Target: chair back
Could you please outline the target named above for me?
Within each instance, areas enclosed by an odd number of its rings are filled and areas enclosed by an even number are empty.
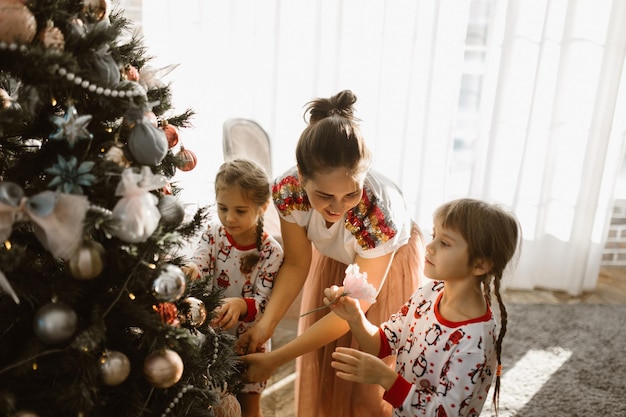
[[[270,139],[268,135],[264,129],[256,122],[252,120],[243,118],[233,118],[225,121],[223,125],[223,155],[225,161],[239,157],[244,157],[253,160],[261,165],[266,171],[270,179],[272,175]]]

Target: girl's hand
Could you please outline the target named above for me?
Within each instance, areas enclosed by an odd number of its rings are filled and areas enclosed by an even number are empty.
[[[377,384],[382,386],[385,390],[389,390],[394,383],[397,377],[397,373],[386,365],[382,360],[375,356],[352,348],[338,347],[332,355],[333,360],[330,365],[337,370],[336,374],[339,378],[350,381],[368,384]]]
[[[194,263],[189,263],[183,266],[181,266],[181,269],[187,277],[191,280],[199,279],[201,275],[201,272],[198,266]]]
[[[212,327],[218,327],[227,330],[235,326],[239,320],[239,318],[247,313],[247,304],[242,298],[232,297],[230,298],[224,298],[223,304],[214,310],[215,316],[211,322]]]
[[[325,289],[323,302],[339,317],[349,322],[360,319],[362,312],[359,302],[351,297],[345,294],[344,287],[339,287],[334,285],[334,286]]]

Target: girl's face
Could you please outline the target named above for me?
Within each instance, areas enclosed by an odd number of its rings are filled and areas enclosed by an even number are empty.
[[[221,187],[217,194],[216,198],[218,215],[221,223],[238,245],[250,245],[256,243],[256,228],[259,217],[263,212],[263,208],[257,206],[246,198],[244,193],[240,186],[236,185],[228,187]]]
[[[425,265],[424,272],[427,277],[436,280],[450,281],[463,279],[472,276],[473,269],[469,264],[469,258],[467,242],[458,232],[452,229],[442,228],[438,222],[433,229],[433,240],[426,246]]]
[[[358,204],[361,198],[363,189],[362,181],[358,182],[349,176],[345,168],[335,168],[335,169],[318,174],[313,178],[307,179],[303,181],[303,186],[306,192],[312,207],[322,214],[327,223],[334,223],[341,219],[344,214]]]

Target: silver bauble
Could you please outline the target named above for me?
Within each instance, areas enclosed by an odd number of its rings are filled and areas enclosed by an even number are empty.
[[[111,351],[107,350],[102,357],[100,366],[102,374],[102,379],[104,384],[110,386],[115,386],[124,382],[130,373],[131,364],[128,358],[124,353],[117,351]]]
[[[128,140],[128,144],[130,152],[137,162],[143,165],[156,165],[160,164],[167,154],[168,148],[168,144],[166,136],[162,130],[148,122],[142,120],[134,125],[131,129]]]
[[[170,302],[178,300],[184,293],[186,288],[186,277],[182,269],[177,266],[170,264],[166,264],[163,268],[161,273],[157,279],[153,282],[152,291],[153,295],[160,301],[170,301]]]
[[[59,344],[65,342],[73,336],[77,327],[78,317],[72,308],[65,304],[60,302],[56,302],[45,305],[38,310],[34,316],[33,325],[36,336],[43,342],[47,344]]]
[[[199,327],[204,323],[207,317],[207,312],[203,301],[194,297],[187,297],[180,303],[178,316],[181,324],[187,324],[194,327]]]
[[[180,202],[176,196],[170,195],[165,195],[160,198],[158,205],[159,212],[161,213],[161,219],[164,223],[177,226],[183,221],[185,213],[183,205]]]
[[[24,194],[22,188],[18,185],[12,182],[6,181],[0,183],[0,203],[14,207],[18,207],[23,198]]]

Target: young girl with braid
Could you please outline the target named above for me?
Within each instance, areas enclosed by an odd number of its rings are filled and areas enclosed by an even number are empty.
[[[519,247],[521,235],[519,224],[515,216],[497,205],[473,199],[458,199],[443,205],[434,214],[433,241],[426,246],[425,275],[432,279],[417,290],[400,310],[378,327],[367,320],[357,301],[344,293],[342,287],[333,286],[326,289],[324,301],[336,315],[347,321],[353,334],[359,342],[359,350],[342,347],[335,349],[332,365],[339,378],[360,383],[380,385],[385,391],[383,398],[394,407],[394,416],[479,416],[494,377],[495,381],[493,401],[497,411],[500,379],[502,341],[507,329],[507,316],[501,293],[501,282],[504,271]],[[491,308],[491,288],[492,284],[501,322],[497,323]],[[381,359],[393,353],[397,354],[395,371],[388,368]]]
[[[215,181],[215,189],[217,212],[217,218],[211,218],[198,243],[187,270],[192,279],[201,275],[213,277],[209,285],[221,287],[224,291],[224,298],[211,324],[226,330],[238,337],[245,333],[261,317],[272,291],[274,280],[283,259],[283,252],[279,243],[263,229],[263,215],[270,202],[270,184],[266,172],[255,162],[244,159],[235,159],[223,163],[219,169]],[[266,381],[245,385],[238,397],[243,417],[261,417],[260,395],[264,389]],[[268,340],[262,347],[265,351],[270,351],[270,344]]]

